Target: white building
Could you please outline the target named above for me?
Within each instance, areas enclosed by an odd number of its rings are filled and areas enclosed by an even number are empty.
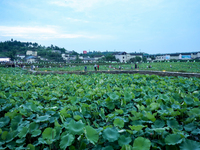
[[[37,51],[32,51],[28,50],[26,53],[26,55],[38,56],[37,55]]]
[[[19,54],[15,57],[18,57],[22,59],[25,58],[25,55],[21,54]]]
[[[115,56],[115,58],[120,60],[120,62],[124,62],[124,63],[128,62],[131,58],[140,57],[141,57],[142,59],[143,55],[142,53],[131,53],[131,54],[124,52],[119,52],[121,53],[117,53]]]

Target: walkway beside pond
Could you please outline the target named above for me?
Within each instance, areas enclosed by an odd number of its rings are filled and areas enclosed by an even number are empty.
[[[30,73],[38,75],[41,74],[39,75],[54,74],[72,74],[85,75],[93,73],[101,73],[118,74],[123,74],[121,73],[130,74],[137,74],[135,73],[144,74],[154,75],[165,76],[175,76],[192,77],[196,77],[200,78],[200,73],[190,73],[174,72],[157,71],[150,71],[134,70],[135,71],[131,70],[127,71],[123,70],[111,71],[85,71],[87,72],[83,71],[39,71],[29,70]]]

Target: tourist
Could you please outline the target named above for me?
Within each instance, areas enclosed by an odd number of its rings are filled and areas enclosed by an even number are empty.
[[[97,69],[97,65],[95,63],[94,68],[95,72]]]

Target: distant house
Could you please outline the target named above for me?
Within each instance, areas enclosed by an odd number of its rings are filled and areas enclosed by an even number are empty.
[[[26,53],[26,55],[37,56],[37,51],[32,51],[28,50]]]
[[[91,63],[96,62],[95,58],[83,58],[83,62],[86,63]]]
[[[170,59],[176,59],[176,60],[180,59],[180,54],[179,53],[175,53],[173,54],[168,54],[170,55]]]
[[[34,56],[28,56],[24,58],[26,61],[27,62],[33,63],[37,61],[38,59],[38,57]]]
[[[140,57],[142,58],[143,57],[143,53],[130,53],[130,54],[125,52],[122,52],[115,54],[115,58],[120,60],[120,62],[125,62],[125,63],[129,61],[131,58]]]
[[[18,54],[16,57],[23,59],[25,58],[25,55],[23,54]]]
[[[100,55],[95,55],[93,58],[97,61],[103,58],[104,57],[106,56]]]
[[[51,50],[51,52],[57,53],[61,54],[61,51],[59,50]]]
[[[120,60],[120,62],[127,62],[127,53],[125,52],[122,52],[115,54],[115,58]]]
[[[0,62],[6,62],[10,61],[10,58],[6,57],[0,57]]]

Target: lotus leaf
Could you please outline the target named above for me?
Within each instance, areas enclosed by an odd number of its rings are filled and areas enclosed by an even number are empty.
[[[0,118],[0,128],[4,127],[5,126],[10,122],[10,119],[7,115],[6,117]]]
[[[134,130],[138,131],[142,130],[145,126],[141,125],[132,125],[134,126],[130,126],[128,127],[132,129],[130,130]]]
[[[190,105],[194,103],[194,100],[190,97],[185,97],[184,100],[187,105]]]
[[[6,139],[8,132],[9,131],[4,131],[1,136],[2,139],[5,140],[6,140]]]
[[[179,126],[178,122],[175,120],[167,120],[167,125],[171,128],[178,128]]]
[[[39,128],[39,124],[38,124],[34,122],[32,122],[31,124],[30,122],[29,128],[30,132],[32,132],[37,129]]]
[[[28,127],[23,127],[23,129],[19,132],[18,136],[19,138],[23,138],[26,137],[27,134],[29,130]]]
[[[102,150],[114,150],[112,146],[105,146],[107,147],[103,147]]]
[[[147,112],[146,115],[146,117],[152,121],[152,122],[156,121],[156,119],[153,113],[152,115],[150,112]],[[156,115],[156,114],[155,113],[155,115]]]
[[[150,109],[152,110],[156,110],[161,106],[159,105],[161,104],[157,103],[154,102],[150,104]]]
[[[186,139],[180,146],[180,150],[199,150],[200,148],[200,143],[198,142]]]
[[[28,150],[35,150],[35,146],[31,144],[28,144],[27,147]]]
[[[74,140],[74,136],[70,134],[69,134],[62,136],[60,144],[60,148],[64,150],[69,146],[71,145]]]
[[[172,134],[168,135],[165,139],[165,143],[168,145],[174,145],[178,144],[182,142],[182,139],[180,135],[178,134]]]
[[[131,141],[131,137],[126,137],[125,135],[121,135],[123,136],[120,136],[118,140],[118,144],[121,146],[125,145],[129,145],[129,144],[132,140]]]
[[[32,134],[31,137],[36,137],[40,135],[41,134],[41,130],[37,129],[38,130],[34,130],[34,131],[30,133]]]
[[[195,135],[196,135],[200,134],[200,129],[195,129],[197,130],[193,130],[191,133]]]
[[[114,128],[111,128],[110,127],[106,128],[103,132],[103,138],[109,141],[109,142],[113,142],[117,140],[118,140],[119,136],[119,135],[118,131]]]
[[[93,144],[97,143],[99,138],[99,134],[98,133],[95,129],[90,126],[86,126],[85,129],[85,134],[87,139]]]
[[[10,131],[12,132],[8,132],[8,134],[6,136],[6,142],[8,143],[12,141],[17,135],[17,131]]]
[[[46,116],[38,116],[36,120],[35,119],[36,123],[48,121],[50,116],[48,115],[44,115]]]
[[[56,130],[51,128],[47,128],[43,131],[42,136],[45,141],[46,139],[47,144],[52,144],[52,143],[55,138],[56,134]]]
[[[109,95],[110,99],[114,101],[119,99],[119,95],[118,97],[117,93],[110,93]]]
[[[122,145],[124,146],[120,149],[123,150],[133,150],[133,147],[130,145]]]
[[[25,138],[20,139],[16,140],[16,143],[20,144],[21,143],[25,143],[23,142],[27,139]]]
[[[125,127],[124,126],[124,121],[118,118],[115,119],[113,125],[114,123],[114,126],[121,128]]]
[[[146,139],[142,137],[139,137],[135,139],[133,145],[133,149],[136,150],[150,150],[151,144],[150,140]]]
[[[165,126],[165,122],[164,121],[159,119],[160,120],[157,120],[153,123],[155,124],[151,126],[154,128],[163,128]]]
[[[191,131],[196,129],[196,125],[195,127],[194,123],[190,123],[186,125],[185,124],[184,129],[187,131]]]
[[[76,135],[81,135],[83,133],[85,125],[81,120],[77,122],[76,122],[73,120],[71,120],[68,125],[68,127],[67,127],[70,133]]]

